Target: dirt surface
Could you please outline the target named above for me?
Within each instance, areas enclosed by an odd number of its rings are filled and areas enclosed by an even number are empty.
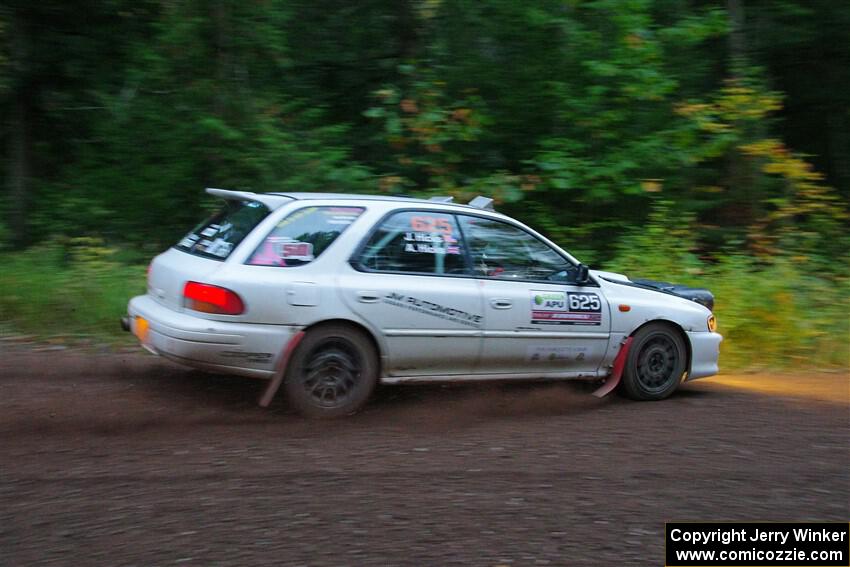
[[[145,354],[93,354],[0,347],[0,565],[547,565],[662,565],[665,520],[848,520],[850,513],[850,412],[847,374],[721,377],[687,384],[669,400],[655,404],[592,398],[585,384],[384,387],[361,415],[334,422],[304,422],[278,405],[267,411],[254,406],[264,383],[190,371]]]

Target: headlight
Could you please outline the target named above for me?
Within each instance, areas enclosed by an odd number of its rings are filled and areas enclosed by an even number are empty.
[[[716,318],[713,314],[709,316],[707,320],[707,324],[709,331],[713,332],[716,330],[717,326],[717,320]]]

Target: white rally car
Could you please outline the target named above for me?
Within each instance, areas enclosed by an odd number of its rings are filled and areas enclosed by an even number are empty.
[[[491,200],[479,196],[468,205],[453,204],[447,197],[428,200],[373,196],[311,193],[267,194],[208,189],[209,193],[225,200],[223,208],[150,263],[147,294],[131,299],[123,323],[152,352],[188,366],[270,380],[260,404],[267,405],[282,384],[290,404],[305,416],[330,417],[352,413],[364,405],[377,383],[510,379],[605,379],[600,396],[618,387],[633,399],[656,400],[669,396],[682,381],[716,374],[721,336],[715,332],[712,295],[705,291],[591,270],[535,231],[492,209]]]

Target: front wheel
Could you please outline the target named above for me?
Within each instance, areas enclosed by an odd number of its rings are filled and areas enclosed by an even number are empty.
[[[686,368],[687,359],[685,343],[680,333],[669,326],[661,323],[651,323],[636,332],[628,355],[622,383],[622,393],[629,398],[637,400],[661,400],[672,394],[679,385]]]
[[[288,401],[293,408],[305,417],[316,418],[333,418],[355,413],[366,403],[376,384],[378,376],[377,354],[371,340],[361,332],[343,325],[328,325],[309,331],[297,348],[290,362],[286,377],[285,386]]]

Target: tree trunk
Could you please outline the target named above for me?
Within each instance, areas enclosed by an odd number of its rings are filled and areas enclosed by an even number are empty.
[[[762,217],[762,204],[751,175],[752,171],[745,158],[739,151],[733,151],[726,157],[726,180],[731,194],[735,196],[736,221],[748,227],[748,231],[752,233]],[[745,19],[743,0],[727,0],[727,12],[729,17],[730,29],[727,45],[728,66],[727,71],[728,77],[734,81],[745,76],[747,63],[746,50],[746,40],[744,27]]]
[[[31,140],[30,131],[31,109],[31,96],[28,77],[29,68],[29,38],[25,20],[18,14],[13,14],[10,28],[11,40],[11,52],[13,56],[13,89],[8,128],[8,158],[7,179],[9,202],[9,225],[11,232],[13,247],[20,248],[28,245],[28,217],[30,200]]]
[[[827,160],[826,167],[828,172],[831,168],[832,177],[834,181],[833,185],[843,192],[845,197],[850,196],[850,158],[850,133],[850,113],[842,115],[841,106],[836,106],[833,111],[828,114],[830,118],[827,122],[827,143],[826,156]]]
[[[417,56],[418,40],[417,17],[411,0],[401,0],[395,3],[396,9],[396,33],[398,40],[398,46],[399,58],[404,62]]]
[[[217,118],[221,120],[227,120],[229,107],[228,102],[230,91],[232,87],[230,42],[231,38],[230,21],[231,14],[225,0],[218,0],[214,5],[215,46],[216,56],[215,72],[216,80],[216,90],[214,111]]]
[[[727,0],[727,10],[730,20],[730,32],[728,38],[728,51],[730,62],[730,75],[733,77],[737,76],[740,69],[745,64],[746,58],[746,41],[744,28],[745,18],[743,0]]]

